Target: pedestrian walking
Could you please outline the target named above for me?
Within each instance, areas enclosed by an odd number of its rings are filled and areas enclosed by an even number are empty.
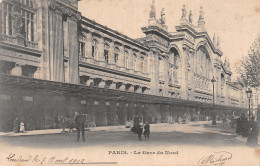
[[[147,120],[146,123],[144,127],[144,133],[145,139],[149,139],[150,131],[150,126]]]
[[[22,132],[22,134],[25,130],[24,123],[22,120],[20,123],[20,132]]]
[[[77,131],[77,141],[79,142],[80,137],[80,133],[81,133],[83,142],[85,142],[85,126],[84,122],[85,124],[85,119],[83,115],[82,114],[82,113],[79,114],[75,112],[75,123]]]
[[[255,120],[254,122],[255,118],[256,117],[252,117],[249,125],[249,132],[247,140],[247,144],[250,146],[257,146],[258,144],[259,127],[258,123]]]
[[[140,120],[137,124],[136,129],[137,129],[138,139],[141,140],[141,137],[143,130],[141,123],[141,122]]]

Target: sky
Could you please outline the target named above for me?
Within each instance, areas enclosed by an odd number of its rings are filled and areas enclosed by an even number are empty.
[[[249,48],[257,36],[260,32],[260,0],[184,0],[155,0],[156,13],[156,17],[159,18],[161,9],[164,8],[166,15],[166,23],[169,32],[175,32],[175,26],[179,25],[182,12],[183,3],[186,7],[187,13],[192,9],[193,17],[193,24],[197,25],[197,21],[199,16],[200,5],[203,7],[207,31],[211,38],[212,39],[214,33],[220,38],[220,44],[223,55],[222,60],[227,56],[230,61],[231,67],[234,72],[234,66],[238,66],[239,62],[242,58],[243,55],[247,55]],[[148,25],[148,22],[150,7],[152,0],[83,0],[79,2],[79,11],[87,18],[92,19],[101,24],[118,31],[132,38],[136,38],[145,37],[141,30],[141,27]]]

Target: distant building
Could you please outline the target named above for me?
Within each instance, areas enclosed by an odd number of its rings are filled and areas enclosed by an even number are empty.
[[[257,117],[257,110],[260,105],[260,98],[259,100],[260,93],[259,89],[255,88],[253,88],[253,90],[252,97],[250,102],[252,110],[253,115],[256,117]]]
[[[35,129],[53,128],[58,126],[60,118],[65,116],[73,117],[74,112],[82,112],[88,115],[88,120],[95,122],[98,126],[123,124],[128,120],[132,120],[136,114],[153,123],[166,121],[170,116],[175,122],[179,117],[183,118],[205,120],[207,116],[211,118],[212,113],[216,111],[219,118],[224,114],[229,115],[236,111],[244,111],[247,106],[247,101],[245,91],[241,86],[231,81],[232,74],[228,60],[221,61],[222,55],[219,38],[214,36],[212,40],[207,33],[202,8],[198,21],[183,7],[179,25],[176,26],[176,32],[168,33],[164,10],[161,11],[159,20],[156,16],[155,7],[152,3],[147,26],[141,28],[147,37],[137,39],[133,39],[81,15],[78,9],[78,1],[66,0],[2,0],[0,15],[1,30],[0,43],[1,48],[0,57],[0,106],[0,130],[11,130],[13,121],[16,116],[27,124],[33,125]],[[216,82],[214,87],[214,111],[213,110],[213,87],[212,83],[213,77]]]

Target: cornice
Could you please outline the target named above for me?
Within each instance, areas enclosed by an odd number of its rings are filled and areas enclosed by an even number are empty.
[[[81,13],[77,11],[77,10],[57,1],[51,0],[53,1],[49,1],[49,6],[50,10],[59,14],[65,15],[72,18],[72,19],[76,21],[81,20]]]

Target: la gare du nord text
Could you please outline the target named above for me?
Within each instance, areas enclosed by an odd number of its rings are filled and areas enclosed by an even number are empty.
[[[159,150],[157,151],[128,151],[130,152],[126,151],[108,151],[108,154],[114,155],[118,155],[123,154],[123,155],[132,154],[138,154],[136,155],[145,154],[143,155],[158,154],[173,155],[178,155],[178,151],[166,151],[168,150],[164,151],[159,151]]]

